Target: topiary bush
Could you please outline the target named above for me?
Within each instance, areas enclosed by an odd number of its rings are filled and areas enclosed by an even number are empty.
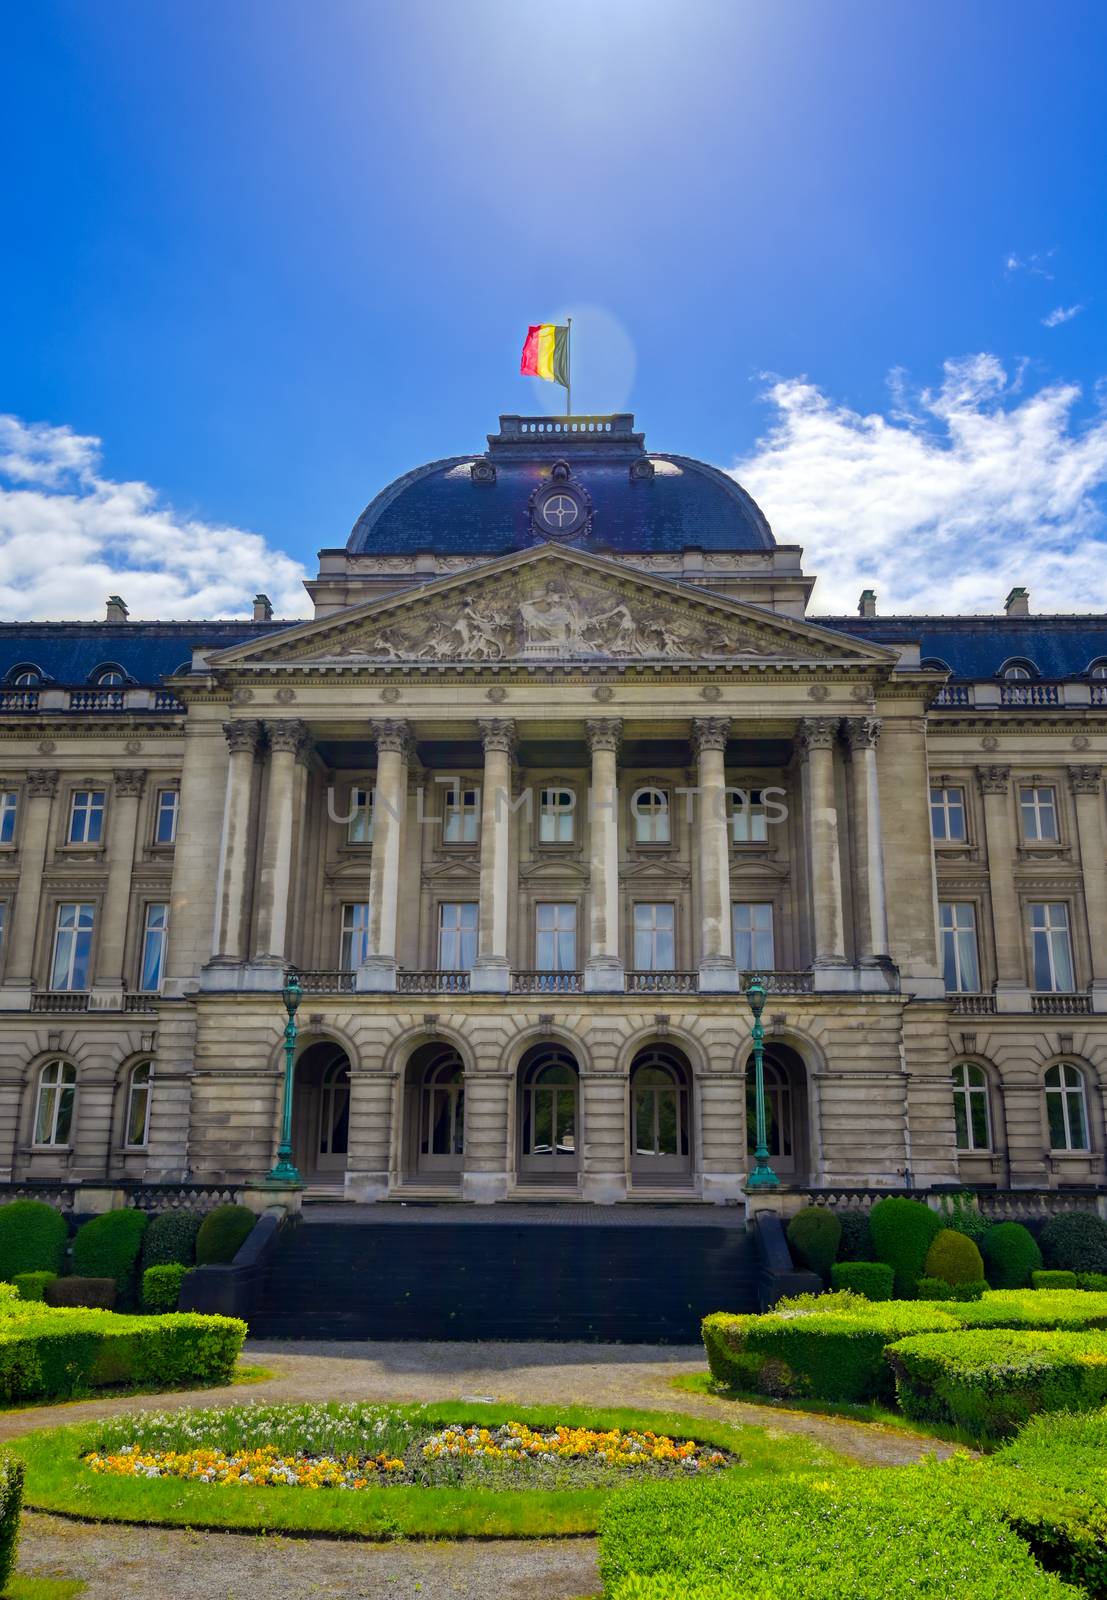
[[[143,1270],[153,1266],[178,1263],[189,1267],[195,1262],[196,1239],[203,1220],[199,1213],[187,1211],[172,1211],[155,1216],[150,1220],[143,1239],[141,1261]]]
[[[792,1218],[787,1229],[787,1238],[797,1264],[819,1274],[825,1283],[829,1278],[841,1235],[841,1225],[837,1216],[825,1207],[811,1206],[803,1209]]]
[[[984,1263],[980,1252],[973,1240],[952,1228],[943,1228],[936,1235],[927,1253],[925,1264],[926,1277],[942,1279],[950,1285],[984,1282]]]
[[[217,1207],[203,1220],[196,1238],[196,1261],[198,1265],[231,1263],[252,1229],[256,1219],[254,1213],[245,1207],[230,1204]]]
[[[29,1272],[48,1271],[58,1273],[62,1267],[69,1231],[66,1219],[52,1206],[33,1200],[18,1200],[0,1207],[0,1280],[11,1283],[16,1276]]]
[[[982,1238],[981,1247],[987,1281],[993,1289],[1018,1289],[1029,1285],[1031,1273],[1042,1266],[1041,1252],[1032,1234],[1021,1224],[1014,1222],[1004,1222],[991,1226]]]
[[[14,1570],[19,1535],[24,1479],[24,1463],[15,1456],[5,1455],[0,1458],[0,1593],[8,1594],[8,1584]]]
[[[868,1213],[851,1209],[836,1212],[841,1229],[837,1258],[841,1262],[871,1262],[874,1257],[871,1230]]]
[[[164,1389],[178,1384],[229,1383],[247,1328],[241,1320],[217,1316],[186,1314],[158,1316],[105,1315],[101,1310],[71,1310],[14,1319],[0,1340],[0,1400],[6,1403],[70,1396],[92,1386],[127,1383]]]
[[[48,1306],[59,1308],[77,1308],[113,1310],[118,1296],[118,1286],[114,1278],[69,1276],[64,1278],[54,1277],[45,1285],[43,1298]]]
[[[987,1287],[984,1279],[957,1284],[953,1284],[942,1278],[924,1276],[918,1283],[917,1299],[921,1300],[965,1303],[982,1299]]]
[[[15,1287],[21,1300],[28,1301],[43,1302],[45,1286],[57,1277],[56,1273],[45,1271],[18,1274],[13,1281]]]
[[[1040,1238],[1042,1254],[1046,1267],[1083,1272],[1107,1273],[1107,1222],[1091,1212],[1071,1212],[1051,1218],[1041,1230]]]
[[[1107,1292],[1107,1274],[1094,1273],[1077,1273],[1077,1286],[1080,1291]]]
[[[116,1282],[119,1302],[125,1306],[133,1304],[135,1297],[137,1261],[148,1220],[143,1212],[132,1209],[122,1209],[95,1217],[80,1228],[73,1243],[73,1264],[76,1275],[92,1278],[112,1278]]]
[[[1077,1276],[1075,1272],[1056,1270],[1040,1270],[1031,1273],[1031,1288],[1036,1291],[1061,1290],[1074,1290],[1078,1288]]]
[[[914,1298],[918,1278],[923,1277],[928,1249],[942,1226],[940,1218],[922,1203],[901,1197],[889,1197],[878,1202],[869,1213],[875,1256],[893,1267],[896,1293],[899,1298]]]
[[[991,1225],[989,1219],[981,1213],[972,1192],[963,1191],[943,1199],[941,1216],[943,1225],[964,1234],[978,1244]]]
[[[142,1309],[149,1313],[164,1313],[177,1311],[181,1285],[190,1268],[180,1263],[167,1263],[146,1268],[142,1276]]]
[[[893,1297],[894,1275],[891,1267],[882,1262],[847,1261],[834,1263],[831,1270],[831,1283],[834,1291],[849,1290],[873,1302],[888,1301]]]

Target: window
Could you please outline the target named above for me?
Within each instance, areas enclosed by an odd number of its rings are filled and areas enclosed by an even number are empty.
[[[1098,680],[1107,679],[1107,661],[1098,661],[1091,666],[1089,674],[1090,678]]]
[[[450,788],[445,792],[443,841],[450,844],[467,844],[476,842],[479,835],[479,790],[475,788]]]
[[[476,902],[462,903],[442,903],[439,914],[439,969],[446,971],[463,971],[471,969],[476,958],[477,946],[478,906]]]
[[[369,903],[348,903],[342,907],[341,964],[343,970],[352,971],[365,962],[368,954]]]
[[[175,789],[160,789],[157,794],[155,818],[154,843],[158,845],[170,845],[175,842],[179,805],[179,792]]]
[[[671,838],[669,797],[665,792],[654,789],[644,789],[636,792],[632,802],[636,840],[640,844],[669,843]]]
[[[952,1074],[956,1137],[956,1146],[959,1151],[986,1151],[991,1149],[991,1136],[988,1082],[983,1067],[970,1063],[960,1063],[954,1066]]]
[[[94,909],[91,904],[61,903],[57,910],[51,978],[51,989],[55,991],[81,991],[88,988]]]
[[[1084,1078],[1079,1068],[1069,1062],[1049,1067],[1045,1075],[1045,1097],[1051,1151],[1087,1151],[1089,1147],[1087,1111]]]
[[[1033,950],[1034,988],[1040,992],[1073,992],[1074,984],[1068,909],[1065,903],[1031,904],[1031,925]]]
[[[632,1125],[632,1152],[635,1157],[687,1157],[689,1150],[688,1092],[683,1074],[659,1052],[652,1052],[634,1069],[631,1081]]]
[[[0,792],[0,843],[9,844],[14,841],[18,807],[18,796],[16,791],[5,790]]]
[[[576,970],[576,925],[577,909],[575,903],[539,903],[536,908],[536,968],[546,972],[566,972]]]
[[[373,816],[374,790],[355,787],[350,790],[347,832],[347,842],[353,844],[371,844],[373,837]]]
[[[34,665],[29,663],[20,665],[12,670],[10,681],[16,688],[33,688],[41,686],[43,679],[42,672]]]
[[[125,1146],[135,1148],[145,1147],[148,1143],[150,1106],[151,1063],[147,1061],[136,1064],[129,1073],[125,1135]]]
[[[1004,680],[1010,682],[1031,680],[1033,673],[1028,665],[1015,663],[1004,667],[1002,675]]]
[[[731,831],[733,843],[759,843],[767,841],[767,815],[760,791],[732,791]]]
[[[146,908],[144,925],[140,987],[143,992],[160,992],[163,975],[165,950],[168,930],[169,908],[168,903],[149,903]]]
[[[7,901],[0,901],[0,960],[3,959],[6,936],[7,916]]]
[[[68,840],[72,844],[87,844],[98,843],[102,840],[105,802],[105,790],[77,789],[72,794]]]
[[[940,924],[944,980],[947,991],[974,993],[980,990],[976,927],[974,905],[968,902],[952,903],[940,903]]]
[[[539,819],[539,842],[543,844],[571,843],[574,838],[575,793],[570,789],[550,789],[540,790]]]
[[[643,971],[673,970],[675,963],[675,906],[671,903],[639,903],[634,906],[634,965],[636,970]]]
[[[68,1144],[72,1127],[75,1095],[76,1071],[71,1063],[59,1060],[48,1062],[41,1070],[38,1083],[33,1144],[40,1146],[64,1146]]]
[[[93,676],[93,681],[97,687],[105,688],[122,687],[125,682],[125,677],[120,667],[109,665],[97,671]]]
[[[769,972],[774,968],[773,907],[768,903],[735,903],[732,907],[733,942],[735,963],[740,972]]]
[[[421,1093],[420,1154],[424,1156],[459,1157],[464,1153],[464,1066],[453,1051],[427,1070]]]
[[[1055,789],[1051,786],[1020,786],[1019,799],[1024,839],[1028,842],[1055,842],[1059,839]]]
[[[964,789],[960,787],[931,786],[930,799],[932,839],[938,842],[960,842],[966,839],[966,823]]]

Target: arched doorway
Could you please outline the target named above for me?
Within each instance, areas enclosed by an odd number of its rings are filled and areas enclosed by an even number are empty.
[[[692,1173],[692,1134],[691,1071],[681,1052],[666,1046],[651,1046],[638,1052],[630,1067],[630,1120],[632,1181],[645,1185],[679,1186],[689,1181]]]
[[[432,1041],[414,1050],[405,1073],[405,1135],[404,1174],[408,1179],[423,1182],[452,1184],[459,1181],[464,1159],[465,1072],[462,1058],[453,1046],[440,1041]]]
[[[518,1085],[519,1175],[521,1182],[575,1184],[579,1167],[579,1075],[576,1061],[568,1050],[556,1045],[542,1044],[527,1052],[520,1064]]]
[[[808,1157],[808,1131],[806,1073],[803,1062],[797,1051],[784,1044],[773,1044],[764,1050],[764,1080],[768,1146],[770,1164],[782,1182],[795,1184],[807,1181]],[[752,1053],[746,1066],[746,1119],[747,1149],[751,1170],[756,1141],[756,1096]]]
[[[306,1182],[341,1187],[347,1166],[350,1104],[350,1064],[345,1049],[332,1041],[321,1041],[308,1046],[296,1062],[294,1080],[293,1128],[294,1160]]]

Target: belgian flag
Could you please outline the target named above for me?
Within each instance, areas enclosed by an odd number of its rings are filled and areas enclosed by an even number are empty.
[[[529,326],[523,348],[520,369],[520,373],[559,383],[569,391],[570,385],[569,341],[570,329],[568,325],[541,324]]]

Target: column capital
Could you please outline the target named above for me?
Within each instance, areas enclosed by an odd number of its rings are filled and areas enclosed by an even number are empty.
[[[308,731],[306,723],[300,719],[280,719],[264,723],[271,751],[300,755],[308,739]]]
[[[843,730],[850,752],[865,749],[875,749],[880,736],[882,726],[881,719],[874,717],[851,717],[843,720]]]
[[[147,778],[147,769],[118,769],[113,771],[113,788],[116,795],[122,797],[140,798],[144,791]]]
[[[254,719],[242,719],[223,724],[223,731],[231,754],[244,753],[255,754],[259,745],[262,733],[262,723]]]
[[[617,753],[622,737],[623,723],[621,718],[604,718],[589,720],[586,725],[586,733],[590,751],[594,754],[599,751]]]
[[[1101,790],[1103,778],[1103,771],[1101,767],[1093,765],[1081,765],[1068,768],[1068,777],[1071,790],[1074,795],[1083,794],[1097,795]]]
[[[413,740],[410,725],[406,720],[385,718],[372,720],[370,724],[372,735],[378,751],[396,753],[406,757],[412,752]]]
[[[805,754],[816,749],[833,750],[838,731],[838,720],[831,716],[803,717],[799,722],[798,739],[801,749]]]
[[[509,718],[482,718],[478,720],[483,749],[486,755],[490,752],[504,752],[511,758],[514,754],[516,739],[516,722]]]
[[[692,743],[697,755],[701,755],[706,751],[724,751],[731,726],[731,720],[726,717],[710,717],[694,718],[692,725]]]
[[[977,779],[982,794],[1007,795],[1009,787],[1010,766],[993,765],[977,769]]]
[[[27,772],[27,792],[30,797],[53,797],[56,793],[59,780],[59,771],[55,769],[34,769]]]

